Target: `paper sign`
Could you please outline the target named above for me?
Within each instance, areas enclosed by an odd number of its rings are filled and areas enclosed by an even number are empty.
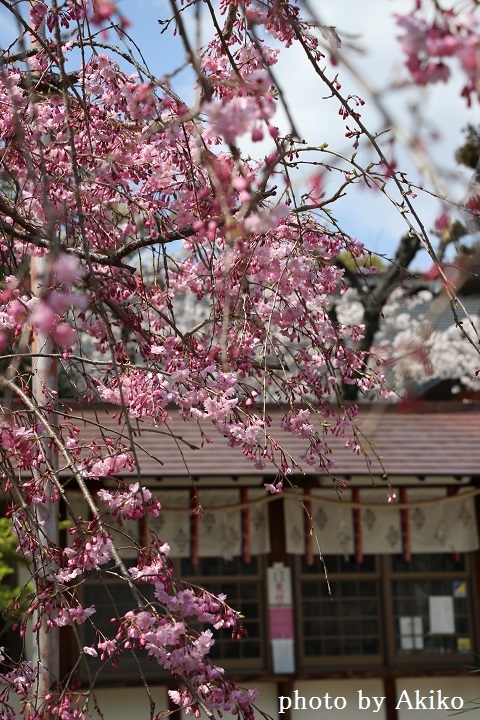
[[[467,653],[471,651],[471,642],[470,638],[464,638],[466,637],[460,638],[461,637],[457,638],[457,649],[459,653]]]
[[[429,608],[430,634],[454,634],[455,630],[454,605],[452,596],[429,596]]]
[[[452,585],[453,587],[453,594],[454,598],[467,598],[467,585],[466,581],[453,581]]]
[[[423,621],[421,616],[404,616],[399,618],[400,632],[400,646],[402,650],[414,650],[424,649],[423,626]]]
[[[281,563],[275,563],[273,566],[268,568],[268,590],[269,604],[271,607],[276,606],[292,605],[291,573],[290,568],[285,566]]]
[[[291,639],[294,637],[293,626],[293,612],[292,607],[287,606],[285,607],[271,607],[269,611],[270,631],[270,636],[272,640],[279,639]]]
[[[272,641],[272,649],[273,671],[275,673],[292,673],[295,671],[294,654],[294,641],[290,639],[276,639]]]

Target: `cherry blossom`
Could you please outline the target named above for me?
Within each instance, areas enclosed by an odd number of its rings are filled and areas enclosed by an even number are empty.
[[[472,94],[478,94],[480,41],[478,35],[478,19],[474,12],[478,9],[476,2],[458,3],[447,9],[440,8],[440,4],[421,0],[412,14],[397,16],[397,23],[404,33],[401,37],[401,46],[406,56],[406,65],[415,83],[421,85],[439,82],[446,82],[450,78],[451,70],[445,59],[457,59],[467,81],[461,93],[470,105]],[[421,16],[427,10],[433,10],[434,16],[433,22]]]
[[[145,510],[154,517],[158,516],[161,510],[161,503],[153,497],[151,492],[145,487],[140,488],[139,483],[131,484],[126,492],[117,491],[113,493],[103,489],[99,490],[97,495],[101,499],[112,514],[118,518],[138,519],[144,517]],[[110,473],[98,473],[101,474],[112,474]]]
[[[176,91],[175,76],[155,77],[124,35],[129,23],[113,0],[68,0],[64,3],[20,1],[3,5],[12,26],[22,26],[21,37],[0,55],[0,349],[2,353],[0,440],[1,480],[20,551],[29,562],[35,587],[17,624],[21,635],[32,634],[41,649],[64,627],[71,627],[79,663],[118,663],[125,653],[140,650],[170,673],[180,686],[169,695],[188,714],[232,712],[247,720],[253,718],[257,692],[242,690],[209,658],[218,630],[227,629],[239,642],[245,633],[241,617],[226,597],[186,583],[175,575],[167,537],[131,538],[135,557],[124,563],[115,536],[128,535],[130,524],[161,516],[163,499],[142,484],[140,454],[146,432],[169,433],[173,415],[200,429],[201,443],[220,442],[243,454],[256,470],[271,465],[277,473],[265,491],[281,493],[294,472],[333,473],[334,462],[328,441],[339,436],[354,453],[362,452],[356,435],[357,405],[346,402],[342,390],[353,386],[368,397],[387,394],[383,365],[407,379],[401,358],[409,351],[409,373],[422,374],[448,363],[439,338],[423,320],[402,328],[388,351],[379,336],[376,355],[357,349],[366,329],[348,286],[344,254],[354,262],[367,289],[375,270],[367,249],[335,219],[336,202],[360,182],[382,202],[394,203],[412,233],[436,257],[413,201],[412,184],[391,159],[380,136],[367,130],[360,111],[366,101],[343,89],[339,61],[340,37],[290,1],[220,1],[203,47],[192,50],[189,23],[208,3],[171,1],[171,17],[160,18],[159,32],[169,32],[181,42],[197,85],[188,103]],[[398,19],[407,66],[416,84],[451,80],[451,63],[458,62],[465,77],[464,96],[472,100],[478,89],[478,36],[475,11],[435,11],[433,20],[422,15],[424,3],[418,1],[416,10]],[[339,118],[354,155],[306,144],[295,125],[276,67],[280,54],[294,44],[318,81],[315,92],[340,104]],[[89,713],[84,696],[72,684],[73,673],[52,679],[41,661],[12,663],[5,657],[0,696],[2,718],[16,718],[9,697],[19,696],[23,720],[83,720]],[[110,632],[98,629],[95,605],[84,602],[82,593],[91,577],[113,577],[132,597],[129,611],[112,612]],[[361,140],[373,152],[372,164],[362,169],[355,151]],[[281,445],[286,433],[304,443],[297,457],[287,453]],[[62,545],[52,528],[61,505],[68,541]],[[286,409],[278,426],[268,414],[272,404]],[[83,409],[86,404],[98,413],[86,429]],[[461,368],[462,377],[472,372],[473,352]],[[116,430],[105,428],[105,412],[114,417]],[[81,640],[84,628],[94,631],[90,640]],[[181,463],[183,437],[175,437]],[[332,479],[333,488],[341,493],[344,485]],[[185,478],[195,475],[194,468],[185,467]],[[335,316],[331,298],[340,299]],[[86,503],[80,511],[72,498]]]

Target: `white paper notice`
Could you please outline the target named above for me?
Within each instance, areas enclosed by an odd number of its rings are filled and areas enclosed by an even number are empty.
[[[273,673],[292,673],[295,671],[294,652],[294,643],[293,639],[275,639],[271,641],[272,647]]]
[[[278,606],[292,605],[291,569],[280,563],[276,563],[267,569],[268,583],[268,592],[269,604],[271,607]]]
[[[421,616],[405,616],[399,618],[400,630],[400,645],[402,650],[415,650],[424,648],[423,629],[423,621]]]
[[[453,596],[429,596],[429,608],[430,630],[430,634],[454,634],[455,630],[454,607]]]

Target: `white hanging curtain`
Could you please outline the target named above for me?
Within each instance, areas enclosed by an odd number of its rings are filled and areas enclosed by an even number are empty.
[[[190,504],[190,490],[156,490],[155,495],[164,508],[157,517],[153,517],[149,514],[147,520],[148,540],[150,540],[150,531],[154,532],[160,541],[168,543],[171,557],[180,558],[186,558],[190,556],[191,544],[190,514],[186,510],[193,509]]]
[[[386,492],[385,488],[360,489],[359,496],[361,504],[365,503],[365,507],[360,510],[360,532],[363,554],[401,554],[403,550],[403,544],[401,514],[397,508],[387,503]]]
[[[248,489],[247,499],[242,502],[240,489],[207,489],[199,488],[198,497],[202,510],[194,521],[197,527],[196,540],[198,547],[194,550],[198,557],[221,557],[228,559],[243,555],[247,549],[250,555],[267,554],[270,550],[270,542],[267,504],[254,502],[260,498],[266,497],[266,491],[262,489]],[[171,557],[189,557],[192,552],[192,512],[194,508],[190,502],[190,490],[159,490],[156,494],[164,509],[157,518],[149,518],[149,528],[154,529],[160,539],[168,543],[171,549]],[[246,517],[246,523],[242,518],[242,507]]]
[[[263,488],[248,489],[247,493],[248,501],[252,502],[248,512],[249,544],[250,554],[255,555],[266,554],[270,552],[270,532],[269,523],[268,506],[266,502],[260,503],[255,501],[263,500],[266,496],[267,491]]]
[[[198,522],[198,557],[216,557],[220,556],[227,560],[242,554],[242,537],[241,514],[240,509],[230,510],[224,510],[215,512],[215,508],[234,506],[240,504],[240,494],[238,490],[208,489],[199,489],[199,500],[203,510]]]
[[[462,552],[469,552],[479,549],[479,541],[474,498],[472,496],[472,488],[462,487],[444,503],[436,505],[417,506],[409,511],[409,519],[411,538],[411,553]],[[416,489],[407,490],[407,496],[409,503],[418,500],[429,500],[440,496],[447,497],[448,493],[447,488],[443,492],[438,490],[435,495],[429,488],[421,489]]]
[[[352,509],[341,501],[335,502],[324,502],[335,499],[334,490],[326,490],[312,489],[311,494],[308,498],[300,493],[302,501],[310,502],[313,525],[313,544],[314,552],[319,549],[315,546],[318,539],[322,554],[340,554],[349,555],[354,552],[354,531]],[[284,498],[284,505],[286,536],[286,553],[302,555],[306,553],[307,545],[307,536],[310,532],[304,509],[295,495],[286,494]],[[348,490],[342,492],[342,499],[348,501],[352,499],[352,492]]]
[[[472,488],[463,487],[450,494],[447,488],[404,488],[402,501],[408,505],[403,510],[394,503],[387,503],[385,488],[361,489],[355,493],[355,502],[360,502],[360,508],[352,506],[353,492],[344,490],[341,499],[337,499],[333,490],[312,490],[310,496],[300,493],[302,501],[307,503],[313,519],[313,526],[323,554],[399,554],[408,552],[414,554],[426,553],[469,552],[479,549],[479,541]],[[284,506],[288,553],[304,555],[307,551],[309,543],[308,533],[309,529],[304,510],[294,494],[285,495]],[[355,523],[355,510],[359,519]]]

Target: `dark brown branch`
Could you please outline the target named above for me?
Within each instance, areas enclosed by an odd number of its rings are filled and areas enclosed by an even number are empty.
[[[421,246],[421,242],[417,235],[406,234],[401,239],[397,248],[395,256],[386,270],[379,275],[380,280],[374,291],[358,298],[364,307],[364,318],[365,330],[364,337],[360,343],[360,349],[367,352],[371,349],[375,335],[378,330],[383,308],[401,279],[402,275],[411,264]]]

